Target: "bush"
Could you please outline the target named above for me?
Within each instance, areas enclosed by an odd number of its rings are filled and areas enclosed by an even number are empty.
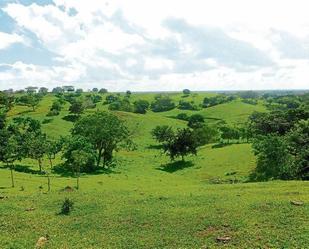
[[[198,114],[195,114],[189,117],[191,118],[188,119],[189,123],[188,121],[188,126],[191,128],[199,128],[203,126],[204,124],[204,117],[202,115]]]
[[[149,102],[145,100],[138,100],[134,102],[134,112],[136,113],[145,114],[147,110],[149,107]]]
[[[179,103],[178,108],[182,110],[198,110],[198,106],[195,105],[193,101],[189,102],[182,100],[180,100]]]
[[[60,213],[61,214],[65,215],[69,215],[73,208],[74,202],[68,198],[65,198],[65,200],[63,202]]]
[[[175,117],[178,119],[186,121],[190,118],[189,117],[186,113],[180,113]]]
[[[48,116],[55,116],[59,115],[59,111],[55,110],[51,110],[45,115]]]
[[[151,103],[151,107],[152,111],[157,112],[162,112],[171,110],[175,108],[175,104],[172,101],[168,96],[164,96],[160,95],[155,98],[155,99],[156,100]]]

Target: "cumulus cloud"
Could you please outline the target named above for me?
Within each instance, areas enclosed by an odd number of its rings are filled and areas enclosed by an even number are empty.
[[[253,6],[241,0],[235,0],[238,4],[231,4],[224,0],[212,1],[167,1],[160,0],[151,3],[147,1],[135,0],[128,2],[117,0],[107,1],[45,0],[36,5],[36,1],[18,2],[10,1],[1,8],[11,19],[11,32],[0,32],[0,89],[7,88],[8,83],[20,88],[26,84],[55,86],[61,84],[74,84],[79,87],[105,86],[113,90],[177,90],[187,87],[197,90],[284,88],[305,88],[307,83],[305,78],[306,72],[309,68],[308,28],[299,22],[306,19],[301,7],[297,9],[299,15],[289,23],[283,18],[288,10],[294,11],[290,5],[282,4],[281,13],[271,13],[277,18],[273,20],[269,8],[265,12],[263,6],[269,6],[268,2],[263,0]],[[264,16],[261,21],[262,9]],[[227,8],[222,9],[223,3]],[[242,10],[237,5],[242,5]]]
[[[24,42],[24,38],[23,37],[16,34],[9,34],[4,32],[0,32],[0,50],[5,49],[9,47],[14,44],[18,43],[22,43]]]

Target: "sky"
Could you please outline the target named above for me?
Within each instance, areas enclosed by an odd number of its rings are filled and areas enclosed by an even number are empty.
[[[22,89],[28,86],[43,86],[51,89],[56,86],[73,85],[79,88],[90,89],[94,87],[105,88],[111,91],[176,91],[186,88],[203,91],[216,90],[305,89],[309,89],[309,0],[174,0],[111,0],[0,0],[0,90],[11,88]]]

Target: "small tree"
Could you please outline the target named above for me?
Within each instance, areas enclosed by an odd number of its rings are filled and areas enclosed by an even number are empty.
[[[149,108],[149,102],[145,100],[138,100],[134,102],[134,112],[137,113],[144,114],[146,113],[148,108]]]
[[[187,155],[191,154],[196,155],[197,153],[198,142],[197,142],[196,138],[193,133],[189,128],[184,128],[186,129],[179,129],[173,138],[164,143],[163,146],[164,152],[168,154],[170,157],[172,161],[176,158],[180,156],[182,159],[182,161],[184,161],[184,157]]]
[[[99,91],[98,88],[93,88],[92,91],[93,92],[97,93]]]
[[[254,177],[258,180],[281,179],[288,179],[294,174],[291,174],[291,167],[292,163],[291,161],[291,157],[288,150],[288,146],[284,138],[275,135],[271,135],[264,136],[254,140],[253,145],[254,152],[257,157],[257,164],[256,168],[254,172]]]
[[[73,135],[75,136],[69,137],[65,140],[64,145],[62,158],[65,159],[65,165],[67,169],[72,170],[75,175],[78,169],[79,172],[93,172],[95,168],[95,156],[96,154],[94,146],[90,143],[88,139],[82,136],[78,135]],[[82,154],[82,162],[77,162],[78,160],[78,153]]]
[[[41,134],[29,133],[23,138],[25,138],[24,142],[25,150],[28,158],[29,157],[30,158],[38,161],[39,169],[40,173],[42,173],[42,161],[47,151],[47,143],[46,136],[45,134]]]
[[[175,103],[173,103],[172,99],[169,98],[169,96],[159,95],[157,96],[156,96],[154,101],[151,103],[151,107],[152,111],[157,112],[162,112],[171,110],[175,108]]]
[[[156,139],[158,142],[163,143],[161,142],[166,142],[174,138],[174,134],[175,135],[173,130],[172,127],[165,125],[161,125],[163,126],[156,126],[151,132],[152,135],[154,139]]]
[[[204,123],[204,117],[202,115],[198,114],[193,114],[195,115],[190,116],[188,120],[188,126],[191,128],[196,129],[194,128],[199,128],[203,127]]]
[[[76,178],[77,180],[76,185],[76,189],[79,189],[79,182],[81,169],[82,167],[86,167],[88,163],[89,158],[91,155],[85,151],[83,150],[76,150],[72,151],[72,160],[73,158],[72,164],[73,168],[72,168],[75,173]]]
[[[44,87],[40,87],[39,89],[39,93],[45,95],[48,93],[48,88]]]
[[[190,95],[191,91],[189,89],[185,89],[184,88],[183,93],[185,96]]]
[[[16,186],[15,185],[14,178],[13,170],[14,172],[14,162],[17,160],[21,160],[22,158],[22,153],[20,153],[20,147],[18,141],[18,140],[15,134],[6,129],[1,129],[0,132],[0,161],[4,162],[10,169],[11,175],[11,179],[12,187]]]
[[[82,114],[84,110],[83,102],[79,100],[77,100],[73,101],[73,102],[69,108],[70,113],[78,115]]]
[[[104,88],[101,88],[99,91],[100,94],[104,94],[108,93],[108,90]]]

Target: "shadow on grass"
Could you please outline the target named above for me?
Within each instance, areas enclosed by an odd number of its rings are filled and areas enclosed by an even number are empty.
[[[150,149],[154,149],[159,150],[163,148],[164,147],[160,144],[155,144],[157,145],[150,145],[145,148]]]
[[[171,173],[188,168],[194,166],[194,164],[190,161],[176,161],[174,162],[168,163],[159,167],[155,169],[163,171],[170,173]]]
[[[71,115],[67,115],[62,118],[64,120],[70,122],[75,122],[79,119],[79,115],[73,115],[69,114]]]
[[[14,165],[14,171],[23,173],[38,174],[44,174],[39,171],[40,170],[35,170],[30,167],[31,166],[26,165],[22,165],[16,164],[18,165]],[[5,165],[6,166],[2,166],[2,168],[9,169],[10,169],[10,167]]]
[[[230,146],[234,143],[219,143],[212,145],[213,150],[214,149],[217,148],[221,148],[229,146]]]
[[[62,177],[74,177],[75,175],[75,173],[71,170],[62,164],[60,164],[53,167],[53,172],[61,176]],[[111,168],[107,168],[99,167],[99,168],[92,170],[94,171],[86,172],[84,171],[80,173],[84,176],[90,175],[94,175],[107,174],[105,175],[114,174],[120,174],[120,173],[115,171]]]

